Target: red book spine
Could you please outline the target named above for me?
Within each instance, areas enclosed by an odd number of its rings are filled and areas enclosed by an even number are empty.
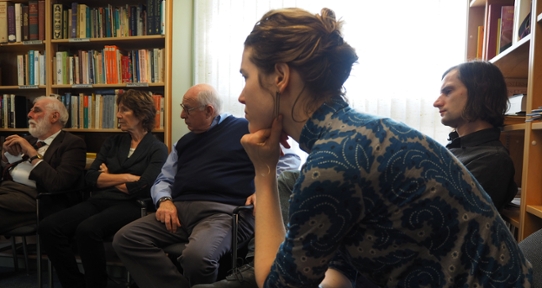
[[[39,38],[38,23],[38,2],[36,1],[29,1],[29,40],[38,40]]]
[[[39,0],[38,3],[38,39],[41,40],[45,40],[45,1],[43,0]]]

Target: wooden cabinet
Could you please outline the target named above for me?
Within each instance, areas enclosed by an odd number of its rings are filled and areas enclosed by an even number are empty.
[[[477,50],[477,31],[479,26],[484,26],[486,22],[490,5],[522,5],[531,12],[530,16],[531,22],[529,35],[517,40],[508,48],[489,60],[500,68],[506,78],[523,78],[528,80],[526,102],[526,112],[542,106],[542,0],[467,0],[469,7],[467,22],[468,31],[467,40],[467,60],[475,59]],[[542,123],[539,119],[531,122],[508,125],[504,127],[501,139],[510,151],[516,170],[516,182],[521,188],[521,204],[519,209],[506,209],[503,213],[503,218],[518,228],[518,240],[520,241],[537,230],[542,229]],[[513,27],[518,28],[518,23]]]
[[[79,0],[76,4],[85,4],[88,12],[87,17],[80,17],[77,21],[86,21],[87,35],[78,34],[74,38],[70,33],[59,36],[53,34],[58,27],[58,16],[55,21],[54,9],[59,7],[66,11],[73,7],[74,1],[62,0],[42,0],[44,11],[44,35],[42,40],[14,42],[0,44],[0,96],[9,95],[21,95],[31,100],[38,96],[49,95],[67,96],[67,94],[92,96],[105,91],[127,90],[132,88],[144,90],[163,96],[162,127],[152,130],[154,134],[168,145],[171,141],[171,105],[172,21],[173,1],[149,0],[122,0],[114,1],[96,0],[84,2]],[[118,81],[106,81],[94,79],[90,82],[78,82],[74,80],[58,81],[57,74],[59,70],[57,58],[59,52],[65,52],[66,57],[81,56],[81,51],[92,51],[95,55],[102,54],[105,46],[113,46],[117,48],[130,60],[126,64],[132,74],[142,73],[140,78],[119,75]],[[43,76],[41,80],[28,86],[28,78],[22,84],[18,78],[17,55],[28,55],[30,50],[37,51],[43,55]],[[118,129],[80,123],[75,127],[69,127],[64,129],[84,138],[89,152],[98,152],[104,139],[115,133],[123,133]],[[131,33],[131,28],[141,25],[144,29],[151,26],[147,22],[151,5],[157,5],[158,18],[164,32],[152,33]],[[145,67],[154,71],[146,73],[149,77],[143,77],[144,72],[136,69],[142,54],[133,55],[132,51],[144,51],[149,51],[153,54],[145,58],[155,64],[161,63],[159,71],[150,64]],[[105,15],[109,15],[110,24],[117,27],[116,32],[100,37],[98,22],[105,24]],[[25,134],[28,128],[15,128],[9,127],[0,127],[0,136],[6,136],[14,133]],[[95,71],[89,72],[97,76],[99,67],[105,74],[105,62],[98,60],[90,54],[89,65],[94,59]],[[29,107],[17,107],[14,112],[20,116],[27,113]],[[10,1],[0,0],[0,2],[18,3],[23,6],[29,5],[31,1],[14,0]],[[102,109],[94,103],[94,112]],[[138,17],[130,17],[130,13],[137,12]],[[99,13],[101,9],[111,14]],[[64,26],[70,21],[63,21]],[[128,21],[120,21],[123,17]],[[145,10],[145,14],[139,13]]]

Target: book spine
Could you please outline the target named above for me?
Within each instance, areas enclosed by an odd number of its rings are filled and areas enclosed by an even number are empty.
[[[59,85],[64,84],[63,81],[64,77],[63,76],[64,71],[63,70],[62,59],[63,55],[62,57],[63,52],[61,51],[57,51],[55,55],[56,67],[56,84]]]
[[[63,13],[62,8],[62,4],[53,4],[53,39],[62,39],[62,26],[63,18],[62,20]]]
[[[17,55],[17,66],[18,84],[20,86],[25,85],[24,82],[24,75],[25,71],[24,62],[24,56],[22,55]]]
[[[48,53],[45,51],[42,52],[44,53],[40,53],[39,58],[39,68],[40,66],[39,73],[39,85],[46,85],[46,76],[45,57],[45,53]]]
[[[22,40],[25,41],[29,40],[29,6],[27,5],[22,5]]]
[[[155,8],[154,15],[154,35],[160,35],[161,33],[162,28],[161,21],[161,9],[162,7],[161,0],[152,0],[154,3],[154,10]]]
[[[29,40],[37,40],[39,39],[38,16],[38,2],[36,1],[29,1]]]
[[[45,1],[43,0],[39,0],[38,3],[38,39],[41,40],[45,40]]]
[[[0,27],[2,27],[2,29],[0,29],[0,43],[7,43],[8,41],[8,28],[7,30],[8,24],[7,6],[7,2],[0,2]]]
[[[72,2],[71,11],[72,15],[71,20],[71,29],[70,38],[78,38],[78,6],[79,6],[77,2]]]
[[[68,16],[69,16],[68,10],[62,10],[62,26],[61,24],[62,30],[62,39],[68,39],[68,26],[69,20]]]
[[[7,12],[8,22],[8,27],[7,25],[8,33],[8,42],[14,42],[16,41],[15,22],[15,9],[13,3],[8,2]]]
[[[15,3],[15,32],[16,42],[22,42],[22,4],[20,3]]]
[[[34,52],[34,72],[33,76],[34,80],[34,85],[39,85],[40,81],[39,77],[40,73],[40,68],[39,64],[40,52],[36,50]]]
[[[154,35],[155,30],[154,23],[154,16],[155,10],[154,5],[155,1],[153,0],[147,0],[147,17],[146,21],[147,25],[147,35]]]
[[[29,61],[28,59],[29,75],[29,85],[35,85],[34,80],[34,68],[35,70],[34,63],[34,50],[29,50],[28,55]]]

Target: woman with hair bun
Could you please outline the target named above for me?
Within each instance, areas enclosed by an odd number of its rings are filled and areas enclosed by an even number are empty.
[[[358,273],[374,285],[387,287],[531,287],[532,270],[487,194],[461,163],[441,145],[412,128],[392,120],[357,112],[347,105],[343,85],[357,59],[356,51],[344,41],[340,33],[341,24],[330,9],[325,8],[315,15],[298,8],[270,10],[258,21],[246,39],[240,71],[245,80],[245,86],[238,100],[244,104],[250,132],[241,141],[255,166],[256,206],[256,246],[255,265],[256,279],[259,287],[353,287]],[[294,187],[290,203],[288,224],[286,229],[282,223],[275,171],[280,154],[280,143],[287,145],[287,137],[292,137],[309,156]]]

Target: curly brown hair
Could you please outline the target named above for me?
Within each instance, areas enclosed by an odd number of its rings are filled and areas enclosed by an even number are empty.
[[[156,114],[156,110],[154,102],[150,92],[140,90],[130,89],[123,93],[119,94],[116,102],[118,106],[121,103],[133,111],[134,115],[139,119],[140,119],[143,127],[145,129],[149,132],[154,128],[156,119],[155,118]]]
[[[313,103],[320,103],[335,97],[344,97],[343,85],[349,76],[353,65],[358,59],[354,49],[344,41],[340,31],[343,21],[337,21],[334,13],[331,9],[325,8],[321,9],[321,13],[315,15],[298,8],[287,8],[268,11],[256,24],[252,31],[245,40],[245,48],[251,47],[253,51],[250,59],[265,76],[273,72],[276,63],[285,63],[299,72],[305,84],[305,88],[314,95]],[[309,110],[315,107],[304,107]]]

